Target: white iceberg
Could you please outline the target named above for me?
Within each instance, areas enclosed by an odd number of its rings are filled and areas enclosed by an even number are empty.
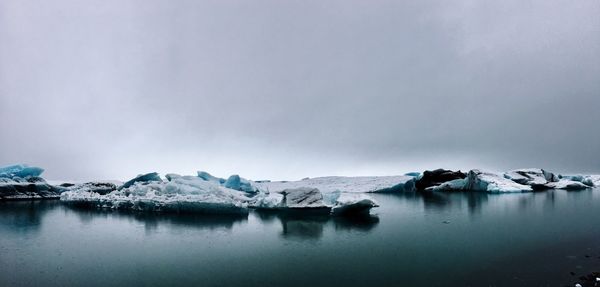
[[[484,191],[490,193],[500,193],[523,192],[532,191],[531,187],[527,185],[520,184],[495,173],[489,172],[484,172],[477,170],[471,170],[467,176],[467,182],[466,189],[469,190],[480,191]]]
[[[252,184],[260,190],[274,192],[278,192],[287,189],[294,189],[304,187],[316,188],[324,194],[338,191],[352,193],[374,193],[412,191],[414,188],[414,176],[370,176],[354,177],[330,176],[326,177],[309,178],[297,181],[269,181],[253,182]]]
[[[517,183],[512,180],[495,173],[489,172],[485,172],[478,170],[470,170],[465,179],[457,179],[446,182],[436,186],[427,188],[427,190],[440,191],[480,191],[490,193],[501,193],[522,192],[533,191],[530,186]]]
[[[355,193],[343,193],[338,191],[329,193],[323,193],[316,188],[310,187],[300,187],[298,188],[287,189],[277,192],[262,192],[256,196],[250,204],[251,207],[264,210],[291,211],[303,210],[304,211],[313,210],[325,212],[337,215],[367,213],[373,208],[379,205],[365,194]]]
[[[535,168],[531,168],[527,169],[523,169],[515,170],[504,173],[504,177],[520,184],[527,185],[531,186],[533,190],[541,190],[550,188],[552,187],[548,184],[552,182],[556,182],[560,179],[554,173],[547,171],[543,169]]]
[[[64,192],[61,196],[61,201],[79,206],[114,209],[119,209],[141,211],[186,213],[188,212],[201,213],[248,214],[248,208],[247,203],[250,199],[238,191],[226,188],[195,176],[181,176],[170,173],[167,177],[170,181],[150,181],[136,182],[128,187],[102,195],[92,191],[73,190]]]
[[[338,192],[337,195],[330,198],[332,204],[332,208],[331,213],[335,215],[354,214],[364,214],[369,213],[370,209],[380,206],[377,203],[365,194],[355,193],[342,193]]]

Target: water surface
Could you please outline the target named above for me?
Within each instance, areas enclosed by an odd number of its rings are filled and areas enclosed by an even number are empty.
[[[575,282],[577,277],[600,269],[600,196],[597,189],[577,192],[553,191],[538,193],[491,195],[477,193],[380,195],[372,195],[381,205],[369,217],[349,218],[307,217],[251,212],[247,217],[179,216],[124,213],[73,209],[55,201],[17,202],[0,203],[0,286],[330,286],[562,286]]]

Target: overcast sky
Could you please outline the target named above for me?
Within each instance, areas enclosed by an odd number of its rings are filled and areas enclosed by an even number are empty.
[[[202,169],[222,177],[234,173],[253,179],[293,179],[323,175],[387,175],[438,167],[502,170],[523,167],[542,167],[561,172],[600,172],[600,0],[532,1],[348,1],[242,1],[54,0],[1,0],[0,11],[0,165],[24,163],[45,167],[48,179],[124,179],[146,172],[193,174]]]

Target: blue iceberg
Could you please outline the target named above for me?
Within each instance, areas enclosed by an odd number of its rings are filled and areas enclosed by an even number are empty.
[[[39,177],[43,173],[44,169],[37,167],[31,167],[27,165],[23,164],[19,164],[17,165],[13,165],[0,168],[0,178],[12,178],[17,177],[21,178],[32,177]]]
[[[225,181],[224,186],[227,188],[245,192],[250,193],[254,193],[258,192],[258,189],[253,186],[251,182],[245,179],[240,177],[239,175],[232,175]]]

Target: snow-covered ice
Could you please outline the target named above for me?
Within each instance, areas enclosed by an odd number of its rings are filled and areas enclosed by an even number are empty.
[[[481,191],[491,193],[500,193],[523,192],[532,191],[531,186],[520,184],[498,174],[490,172],[485,172],[478,170],[470,170],[465,179],[457,179],[446,182],[434,187],[427,188],[428,190],[439,191]]]
[[[368,213],[370,209],[378,206],[376,202],[370,198],[367,194],[362,193],[346,193],[338,191],[323,193],[318,189],[313,187],[298,187],[275,192],[260,192],[254,199],[249,206],[260,209],[285,211],[289,210],[310,209],[319,209],[335,215],[364,213]]]
[[[243,214],[248,212],[247,203],[250,199],[242,193],[202,179],[196,176],[181,176],[174,174],[168,174],[168,181],[149,181],[135,182],[129,186],[104,195],[93,192],[70,191],[64,192],[61,196],[62,201],[80,206],[141,211],[166,212],[177,212],[212,213]]]
[[[499,193],[522,192],[532,191],[532,188],[529,186],[520,184],[513,181],[505,178],[495,173],[489,172],[485,172],[477,170],[471,170],[467,176],[467,182],[466,189],[476,191],[485,191],[489,193]]]
[[[335,215],[352,214],[357,214],[368,213],[372,208],[380,206],[366,194],[352,193],[342,193],[338,192],[336,197],[335,195],[327,199],[333,204],[331,213]]]
[[[104,182],[98,181],[100,182],[88,182],[80,184],[75,184],[71,186],[64,187],[65,192],[68,191],[79,192],[77,193],[84,192],[92,192],[97,193],[101,195],[104,195],[114,191],[117,189],[117,184],[110,182]]]
[[[276,192],[260,191],[256,194],[251,194],[241,190],[230,189],[214,180],[206,180],[197,176],[182,176],[175,174],[166,174],[167,181],[137,181],[126,187],[103,194],[98,190],[107,191],[98,183],[91,183],[73,186],[62,194],[60,198],[63,202],[86,207],[126,210],[162,212],[230,213],[248,213],[248,207],[276,210],[319,210],[330,213],[339,214],[354,212],[367,212],[378,205],[366,195],[356,194],[345,194],[338,191],[330,193],[322,193],[319,189],[312,187],[303,187],[287,189]],[[254,189],[253,182],[248,182]]]
[[[556,182],[560,179],[554,173],[547,171],[543,169],[535,168],[530,168],[528,169],[523,169],[515,170],[504,173],[504,177],[520,184],[529,185],[535,190],[541,190],[551,188],[549,183]]]
[[[336,191],[353,193],[386,192],[401,192],[405,191],[405,187],[411,190],[410,184],[414,177],[410,176],[374,176],[354,177],[330,176],[328,177],[323,177],[309,178],[297,181],[281,181],[253,182],[254,186],[261,190],[273,192],[282,191],[286,189],[292,189],[304,187],[310,187],[319,189],[323,193],[337,192]]]

